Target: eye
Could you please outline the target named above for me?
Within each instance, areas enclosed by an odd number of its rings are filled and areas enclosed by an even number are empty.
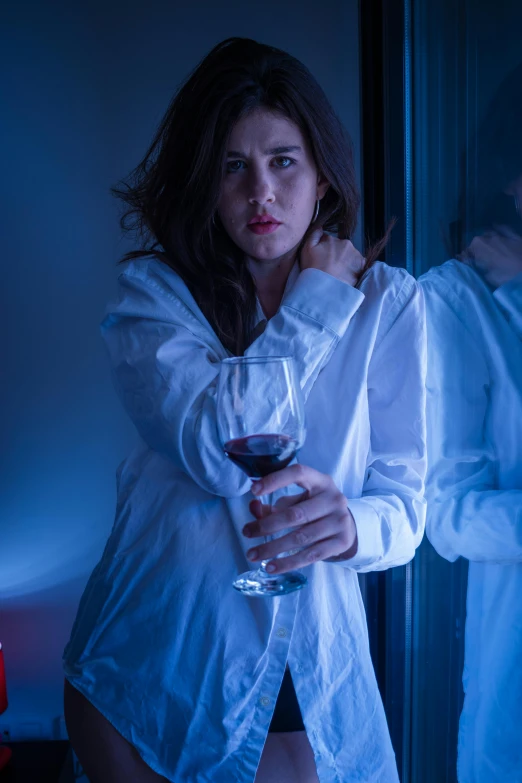
[[[281,161],[285,161],[289,162],[288,165],[278,166],[280,168],[288,168],[293,165],[295,164],[295,160],[291,158],[284,156],[280,156],[274,160]]]
[[[243,161],[239,160],[235,160],[233,161],[229,161],[227,164],[227,172],[229,173],[233,173],[240,170],[239,166],[235,168],[230,168],[238,164],[243,164]]]
[[[274,159],[277,163],[276,168],[286,169],[291,167],[291,166],[295,165],[296,161],[290,157],[284,156],[279,156]],[[244,161],[240,160],[232,160],[227,162],[227,173],[235,173],[240,171],[244,166]]]

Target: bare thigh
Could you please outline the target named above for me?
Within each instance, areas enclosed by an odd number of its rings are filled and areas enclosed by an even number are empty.
[[[66,679],[64,690],[64,713],[69,739],[82,767],[91,783],[164,783],[168,783],[168,779],[154,772],[143,760],[132,744],[125,740],[106,718],[76,689]]]
[[[319,783],[313,752],[305,731],[297,732],[281,732],[268,734],[254,783]]]

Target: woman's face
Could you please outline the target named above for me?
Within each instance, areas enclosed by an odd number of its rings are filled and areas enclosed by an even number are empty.
[[[321,199],[328,188],[328,183],[318,172],[308,144],[297,125],[283,116],[259,107],[237,122],[232,131],[228,148],[227,170],[222,183],[218,208],[218,213],[225,229],[236,245],[243,250],[248,258],[258,262],[272,262],[295,253],[313,217],[317,198]],[[248,223],[258,215],[268,214],[280,224],[271,233],[258,233]]]

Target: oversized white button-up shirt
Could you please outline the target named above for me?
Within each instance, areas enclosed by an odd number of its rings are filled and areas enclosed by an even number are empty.
[[[251,567],[244,554],[253,544],[240,533],[250,516],[251,480],[223,454],[216,427],[216,386],[220,362],[228,355],[179,276],[156,259],[130,262],[119,279],[119,299],[109,307],[101,329],[110,355],[117,390],[143,441],[118,468],[118,498],[115,523],[101,559],[87,584],[64,656],[65,674],[137,749],[150,767],[176,783],[253,783],[287,661],[290,668],[321,783],[395,783],[399,777],[372,665],[357,573],[409,562],[423,535],[425,455],[425,329],[421,288],[405,271],[376,263],[358,290],[321,271],[293,266],[280,309],[246,351],[246,356],[292,354],[305,399],[307,437],[298,460],[330,475],[346,496],[357,525],[359,548],[354,559],[340,563],[317,562],[304,569],[309,582],[301,592],[269,599],[245,597],[230,586],[234,577]],[[295,485],[275,493],[273,498],[297,492]]]
[[[471,268],[453,259],[431,270],[419,280],[425,293],[428,328],[428,386],[427,404],[429,468],[426,493],[428,498],[427,535],[437,552],[452,562],[460,556],[469,559],[464,678],[465,699],[459,727],[458,774],[459,783],[519,783],[522,779],[522,275],[493,292]]]

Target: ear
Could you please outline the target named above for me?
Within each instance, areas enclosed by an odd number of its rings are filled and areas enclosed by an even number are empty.
[[[318,175],[317,190],[317,197],[320,201],[323,198],[327,191],[330,186],[330,184],[326,178],[321,174]]]

